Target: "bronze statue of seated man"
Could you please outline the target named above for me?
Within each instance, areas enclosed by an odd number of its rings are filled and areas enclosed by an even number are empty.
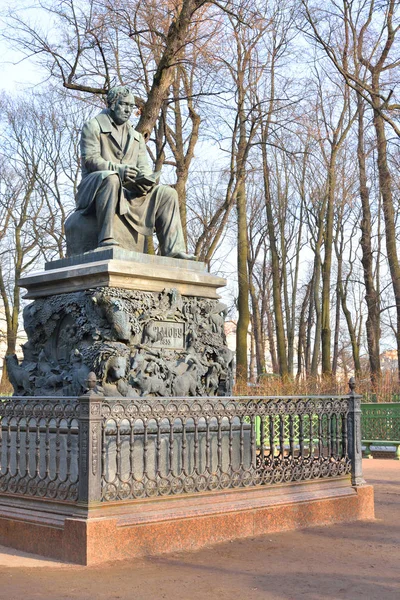
[[[66,221],[67,255],[76,254],[100,247],[121,246],[126,249],[144,250],[144,236],[152,235],[155,228],[161,255],[184,259],[196,259],[194,255],[187,254],[180,217],[177,192],[171,187],[157,184],[158,173],[153,173],[148,160],[144,137],[132,127],[129,120],[135,105],[133,96],[128,87],[119,86],[110,90],[107,96],[108,108],[84,124],[81,137],[82,180],[78,188],[76,199],[76,211]]]

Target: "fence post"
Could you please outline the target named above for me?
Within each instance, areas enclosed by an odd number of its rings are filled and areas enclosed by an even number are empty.
[[[96,385],[96,377],[94,373],[89,373],[87,381],[88,391],[79,398],[80,405],[79,428],[79,493],[78,502],[85,505],[101,501],[101,468],[102,418],[102,403],[103,395],[100,389]]]
[[[355,394],[355,380],[352,376],[349,381],[349,386],[350,390],[349,395],[350,403],[348,417],[348,446],[349,456],[351,460],[351,481],[353,486],[360,486],[366,483],[363,477],[362,470],[361,417],[361,402],[362,396]]]

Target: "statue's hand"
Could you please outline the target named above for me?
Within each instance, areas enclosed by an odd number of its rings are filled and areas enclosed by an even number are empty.
[[[154,186],[154,184],[150,185],[142,183],[139,183],[135,182],[136,184],[136,188],[143,194],[141,195],[146,195]]]
[[[135,167],[131,166],[126,166],[124,176],[125,181],[131,181],[135,180],[139,170]]]
[[[138,171],[135,167],[127,166],[125,170],[124,184],[127,189],[137,195],[142,196],[146,195],[156,184],[155,179],[153,182],[151,179],[154,174],[147,176],[138,173]]]

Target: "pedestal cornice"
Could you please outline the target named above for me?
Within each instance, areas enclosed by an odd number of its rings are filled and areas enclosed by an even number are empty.
[[[19,280],[19,285],[27,289],[25,298],[32,299],[48,296],[54,294],[66,293],[90,289],[97,287],[117,287],[132,290],[150,291],[159,292],[168,287],[175,288],[184,296],[194,296],[208,298],[218,298],[217,289],[226,285],[226,279],[211,274],[206,271],[205,264],[201,263],[148,255],[112,249],[104,251],[87,253],[86,255],[78,256],[47,263],[44,271],[31,273]]]

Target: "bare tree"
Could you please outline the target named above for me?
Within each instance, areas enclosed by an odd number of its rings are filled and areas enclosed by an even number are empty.
[[[397,57],[397,35],[400,25],[396,24],[396,12],[397,4],[395,0],[386,0],[380,4],[375,1],[353,3],[348,0],[343,0],[340,4],[330,3],[333,10],[323,11],[313,10],[306,0],[302,0],[307,20],[311,27],[312,36],[329,58],[331,62],[344,79],[349,88],[354,89],[361,98],[367,102],[372,109],[377,146],[377,163],[385,226],[386,248],[397,312],[397,325],[396,336],[398,349],[399,373],[400,375],[400,265],[396,245],[396,231],[393,198],[393,184],[388,162],[386,125],[390,126],[396,134],[400,136],[400,131],[393,116],[400,108],[400,104],[396,102],[397,88],[390,76],[391,72],[400,64]],[[363,213],[367,218],[364,228],[365,254],[364,261],[368,283],[368,292],[372,314],[377,308],[369,276],[368,255],[370,251],[368,241],[368,211]],[[340,30],[340,35],[326,35],[328,28],[331,32],[333,27]],[[374,333],[369,326],[369,335],[370,343],[374,343]],[[376,9],[380,16],[378,21],[373,19]],[[375,377],[379,370],[377,364],[374,368]],[[376,360],[376,343],[372,353]],[[347,55],[342,54],[344,46],[348,50]],[[366,204],[365,188],[363,185],[364,200]]]
[[[39,259],[44,257],[63,256],[63,224],[68,208],[72,209],[72,197],[67,190],[73,188],[71,180],[75,181],[78,165],[74,163],[74,170],[70,170],[76,148],[73,143],[75,131],[70,128],[66,133],[64,119],[51,103],[51,91],[41,97],[33,95],[19,99],[3,96],[1,107],[0,172],[0,251],[2,259],[0,269],[0,292],[5,315],[7,334],[7,354],[15,354],[21,299],[21,293],[18,283],[21,276],[35,265]],[[7,376],[5,368],[2,375]]]

